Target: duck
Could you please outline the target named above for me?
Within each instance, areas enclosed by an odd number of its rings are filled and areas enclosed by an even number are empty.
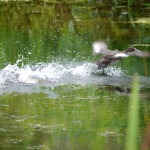
[[[112,50],[108,49],[108,45],[105,42],[101,41],[97,41],[92,44],[93,52],[93,54],[95,57],[100,54],[101,55],[102,55],[96,62],[97,68],[99,69],[103,69],[111,65],[117,64],[120,61],[125,58],[130,56],[137,57],[141,57],[145,58],[150,57],[150,52],[148,51],[143,51],[139,50],[134,47],[128,47],[126,50],[122,51],[117,50],[119,49]]]

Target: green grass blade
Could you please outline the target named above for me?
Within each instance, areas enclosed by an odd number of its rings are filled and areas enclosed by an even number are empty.
[[[132,94],[130,99],[129,106],[128,123],[128,128],[126,138],[126,145],[125,150],[137,150],[137,145],[138,147],[137,142],[138,131],[139,119],[139,78],[136,76],[135,75],[133,82],[132,90]]]

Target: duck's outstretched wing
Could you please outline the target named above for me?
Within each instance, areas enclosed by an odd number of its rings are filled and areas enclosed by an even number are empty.
[[[109,50],[107,44],[105,42],[99,41],[98,42],[94,42],[92,45],[93,51],[93,55],[95,56],[100,54],[105,55],[107,53],[111,52],[111,50]]]
[[[146,58],[150,57],[150,52],[148,51],[143,51],[137,50],[131,53],[129,53],[126,55],[137,57],[141,57]]]
[[[122,52],[117,50],[118,49],[114,49],[116,50],[110,51],[107,53],[105,53],[107,54],[103,56],[108,58],[115,59],[121,59],[122,57],[122,59],[126,57],[128,57],[128,55],[126,55],[126,54]]]

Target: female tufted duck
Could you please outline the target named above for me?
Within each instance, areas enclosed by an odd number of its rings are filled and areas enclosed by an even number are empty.
[[[108,65],[112,65],[117,63],[121,60],[129,56],[140,57],[150,57],[150,52],[145,52],[147,51],[142,52],[133,47],[129,47],[124,51],[119,51],[116,49],[112,51],[108,49],[108,47],[105,42],[99,41],[100,42],[95,42],[92,44],[93,50],[93,55],[95,56],[101,54],[102,56],[101,58],[97,60],[96,64],[98,67],[98,69],[103,69],[107,67]]]

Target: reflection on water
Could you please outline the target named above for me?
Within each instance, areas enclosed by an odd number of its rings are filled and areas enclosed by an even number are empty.
[[[92,44],[94,41],[103,40],[107,42],[110,49],[116,49],[123,50],[132,45],[138,49],[149,50],[150,32],[150,27],[147,21],[143,22],[143,18],[149,18],[149,9],[143,9],[144,6],[139,4],[134,7],[127,7],[127,1],[100,1],[96,0],[84,1],[70,1],[64,0],[64,2],[52,0],[53,1],[41,3],[35,1],[18,3],[8,2],[0,3],[1,10],[0,15],[0,111],[0,149],[54,149],[58,150],[63,149],[67,150],[74,149],[109,149],[114,150],[119,149],[123,149],[125,136],[128,104],[133,74],[139,74],[140,80],[141,99],[140,104],[140,134],[138,140],[140,146],[143,136],[143,130],[150,119],[150,103],[149,98],[150,82],[149,78],[150,74],[150,63],[149,59],[128,58],[120,62],[116,65],[106,68],[105,72],[96,69],[95,62],[98,58],[94,58],[92,54]]]

